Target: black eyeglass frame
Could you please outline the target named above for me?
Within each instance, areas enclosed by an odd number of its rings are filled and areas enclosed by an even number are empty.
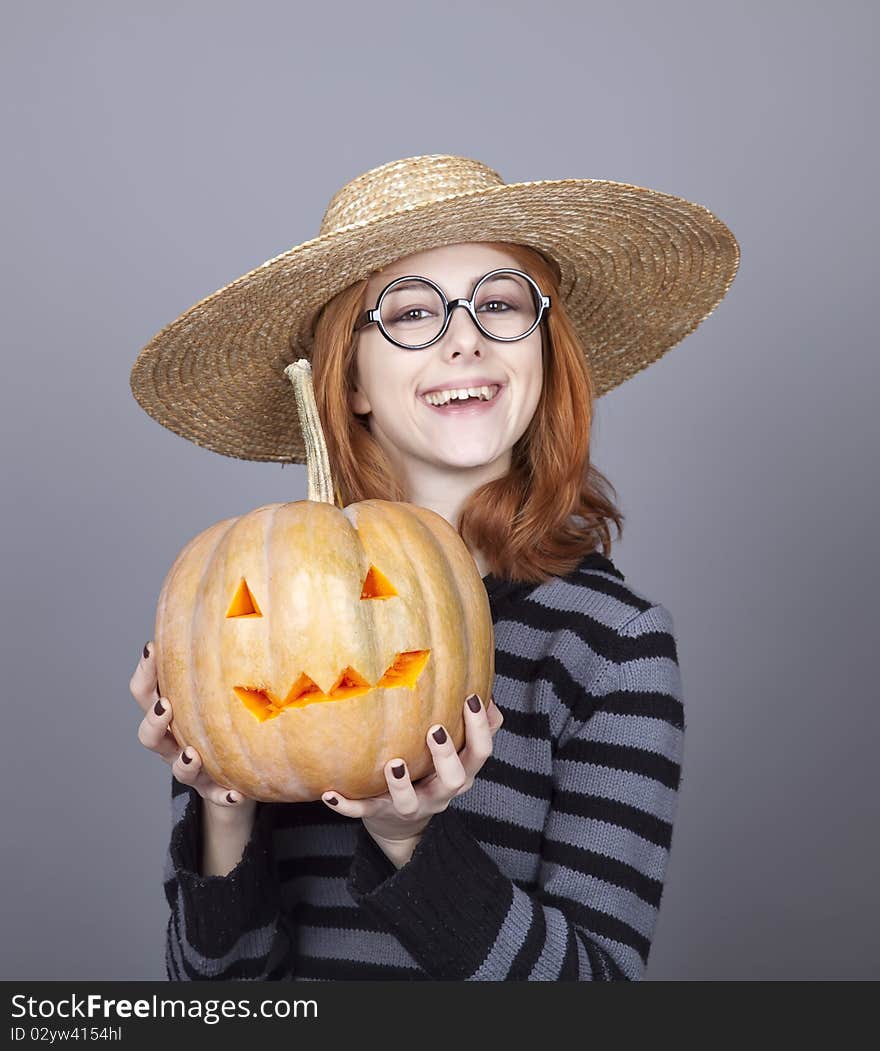
[[[432,345],[442,338],[448,328],[453,310],[460,306],[466,308],[480,332],[494,340],[504,342],[514,342],[525,338],[536,329],[551,307],[551,298],[543,294],[535,281],[526,272],[514,268],[504,267],[495,269],[482,276],[474,287],[470,299],[460,298],[449,301],[440,286],[430,279],[420,275],[406,275],[391,281],[380,293],[376,306],[361,313],[352,330],[356,332],[374,322],[388,341],[404,350],[420,350]],[[440,296],[444,306],[445,315],[443,324],[437,335],[424,343],[415,345],[401,343],[389,334],[381,319],[381,307],[386,294],[402,282],[420,280],[431,286]],[[481,285],[488,279],[502,273],[509,273],[526,278],[536,294],[539,306],[535,321],[524,334],[513,337],[501,337],[487,331],[480,322],[474,306]]]

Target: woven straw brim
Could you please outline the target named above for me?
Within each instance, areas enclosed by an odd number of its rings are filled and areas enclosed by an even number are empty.
[[[321,307],[341,290],[400,257],[437,246],[470,241],[506,241],[534,246],[556,261],[561,271],[561,298],[586,352],[599,397],[647,367],[690,333],[715,309],[733,281],[739,264],[739,245],[729,228],[705,207],[659,191],[605,180],[569,179],[515,183],[423,204],[387,217],[346,227],[291,248],[200,301],[155,335],[139,354],[129,376],[132,392],[143,409],[163,426],[198,445],[227,456],[256,461],[306,462],[293,391],[283,369],[299,357],[311,358],[313,319]]]

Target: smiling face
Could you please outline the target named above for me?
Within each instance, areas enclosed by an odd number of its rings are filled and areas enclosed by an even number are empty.
[[[375,323],[356,333],[356,387],[349,397],[352,410],[358,414],[369,414],[369,431],[408,480],[427,468],[434,474],[493,465],[493,474],[503,474],[509,467],[511,449],[529,426],[539,400],[543,381],[541,325],[524,339],[506,343],[491,339],[478,329],[464,308],[454,310],[444,337],[429,347],[411,352],[388,342]],[[430,278],[441,287],[448,300],[471,297],[477,280],[489,271],[501,267],[522,268],[516,259],[499,247],[485,243],[471,242],[440,247],[403,257],[371,276],[364,295],[364,309],[374,307],[383,288],[396,277],[413,274]],[[436,389],[478,387],[491,384],[500,387],[490,403],[454,411],[438,411],[423,395]]]
[[[354,667],[347,665],[339,674],[327,693],[304,671],[285,693],[279,693],[264,685],[238,683],[232,687],[234,694],[261,723],[278,716],[282,711],[324,701],[345,700],[368,693],[374,686]],[[430,654],[429,648],[398,652],[375,686],[379,688],[413,688],[424,668]],[[263,613],[245,578],[241,577],[230,605],[225,615],[227,619],[237,620],[263,617]],[[387,600],[398,597],[398,593],[389,579],[375,566],[371,565],[361,587],[359,599],[363,601]]]

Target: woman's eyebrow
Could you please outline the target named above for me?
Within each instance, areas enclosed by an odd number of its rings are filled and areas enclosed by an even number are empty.
[[[513,276],[506,274],[500,274],[488,279],[487,284],[500,281],[513,280]],[[413,287],[415,281],[408,281],[396,286],[396,290],[405,290]],[[470,284],[471,292],[474,289],[477,283],[485,274],[480,274],[472,277]]]

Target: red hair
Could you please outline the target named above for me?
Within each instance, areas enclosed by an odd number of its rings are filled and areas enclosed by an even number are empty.
[[[542,324],[544,373],[542,393],[530,425],[512,449],[510,470],[503,476],[479,486],[464,502],[458,524],[458,532],[470,551],[478,550],[494,575],[517,581],[538,582],[573,571],[584,555],[599,548],[607,558],[611,550],[609,522],[615,522],[619,539],[624,517],[610,497],[613,487],[589,459],[594,393],[588,362],[560,298],[556,266],[538,251],[524,245],[499,243],[551,298],[552,306]],[[406,502],[407,496],[386,455],[369,430],[366,421],[353,413],[348,402],[355,376],[355,343],[352,330],[357,316],[365,307],[366,278],[343,290],[324,306],[315,323],[312,365],[315,394],[338,498],[344,506],[369,498]]]

